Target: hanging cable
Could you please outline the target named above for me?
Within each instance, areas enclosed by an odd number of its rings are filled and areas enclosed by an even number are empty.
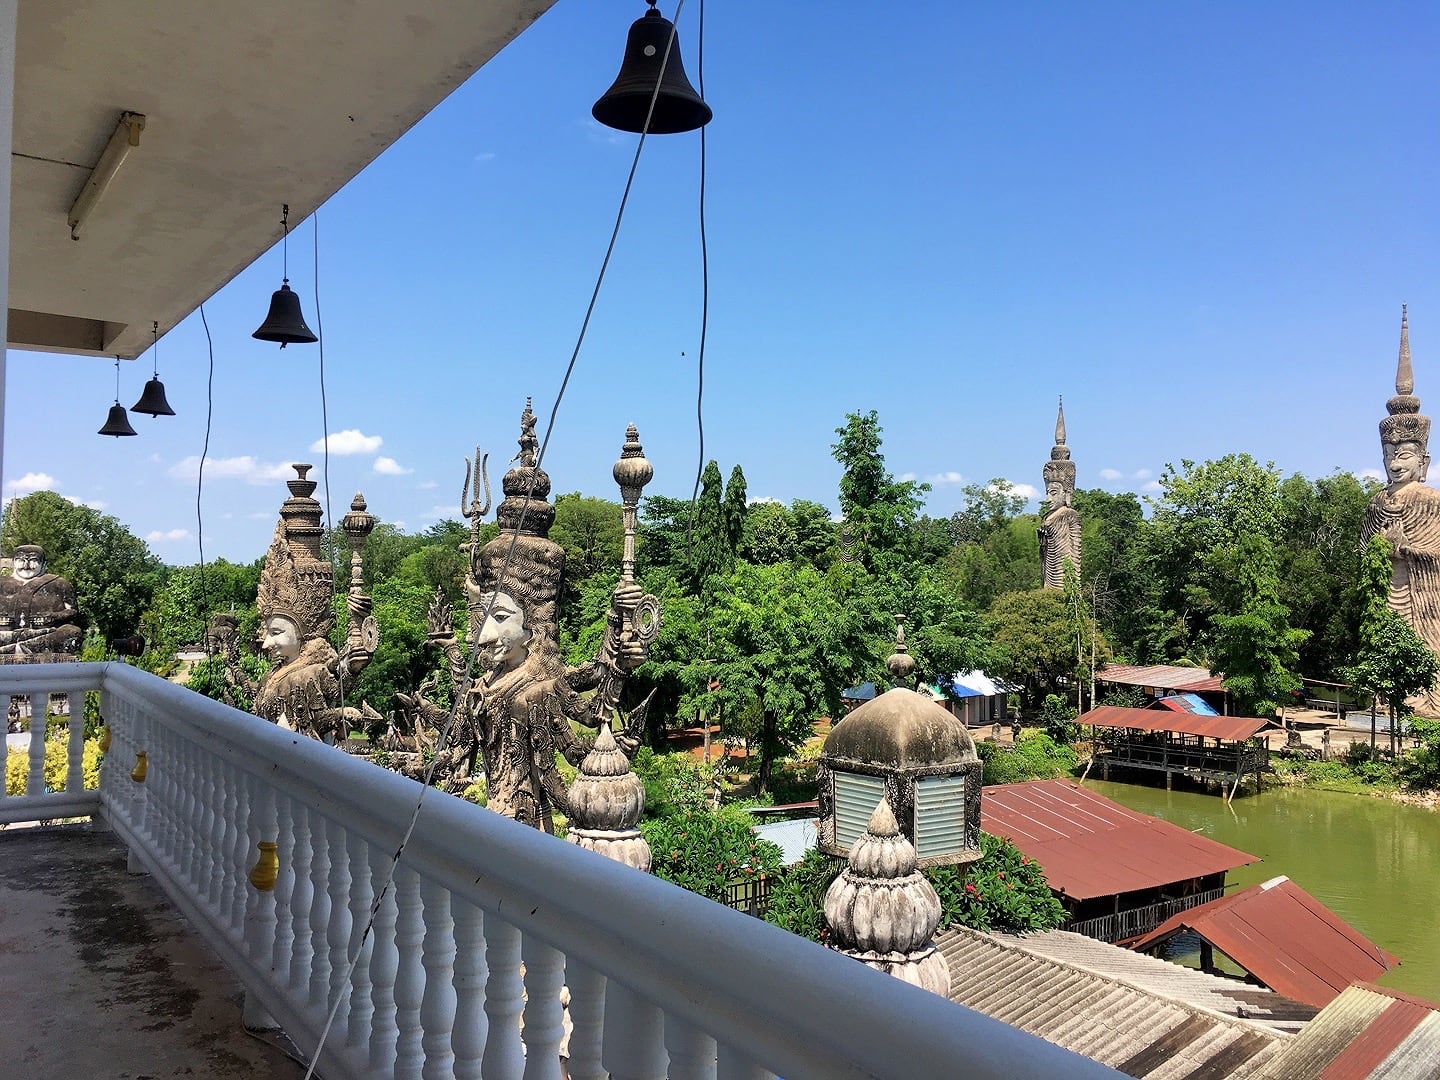
[[[705,356],[708,326],[708,250],[706,226],[706,188],[707,160],[706,129],[702,125],[700,132],[699,220],[701,256],[702,296],[701,327],[697,371],[696,414],[699,454],[692,496],[691,526],[687,531],[687,548],[693,540],[693,527],[698,511],[697,501],[705,462],[705,444],[703,411]],[[698,14],[697,77],[700,98],[704,100],[704,0],[699,1]]]
[[[319,279],[318,208],[312,215],[314,282],[313,292],[314,296],[319,359],[319,377],[322,420],[322,477],[325,500],[325,516],[329,546],[329,555],[332,566],[330,607],[333,613],[338,592],[334,571],[338,543],[331,505],[329,474],[329,457],[328,403],[325,370],[325,342],[320,300]],[[336,674],[339,690],[339,704],[343,711],[345,694],[346,664],[338,664]],[[337,732],[337,741],[344,742]]]
[[[657,79],[623,190],[612,230],[574,347],[567,363],[536,458],[536,463],[520,509],[518,521],[480,620],[481,624],[490,617],[496,594],[502,591],[553,431],[559,410],[578,360],[608,267],[615,248],[642,151],[650,128],[661,85]],[[394,873],[415,829],[436,769],[442,761],[463,704],[469,695],[478,656],[472,642],[462,683],[453,689],[453,701],[412,813],[386,873],[376,892],[362,936],[353,955],[348,956],[342,983],[348,981],[372,932],[376,914],[393,883]],[[329,1012],[304,1080],[311,1079],[344,997],[338,995]],[[674,23],[661,62],[662,75],[674,46],[679,18],[686,0],[678,0]],[[484,709],[484,686],[476,707]]]
[[[213,644],[209,630],[210,615],[206,585],[202,506],[203,478],[212,428],[214,359],[213,342],[202,302],[199,309],[207,341],[208,363],[206,394],[207,407],[204,439],[197,472],[196,504],[197,540],[200,558],[199,579],[202,619],[206,622],[203,631],[207,656],[213,656]]]

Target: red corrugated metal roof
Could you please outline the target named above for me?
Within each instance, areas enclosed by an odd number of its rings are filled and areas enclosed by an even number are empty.
[[[1267,987],[1287,997],[1322,1008],[1353,983],[1372,980],[1400,962],[1399,958],[1375,945],[1289,879],[1283,876],[1175,915],[1132,946],[1141,952],[1187,928],[1218,948]]]
[[[1406,1000],[1394,1000],[1360,1034],[1349,1046],[1345,1048],[1319,1073],[1318,1080],[1363,1080],[1372,1076],[1380,1065],[1414,1032],[1421,1022],[1431,1015],[1434,1007]]]
[[[1167,665],[1150,665],[1146,666],[1110,664],[1097,672],[1095,677],[1098,681],[1143,687],[1198,691],[1223,691],[1223,679],[1204,668]]]
[[[1256,857],[1154,817],[1133,811],[1065,778],[984,787],[981,803],[982,830],[1010,840],[1022,853],[1041,865],[1052,888],[1068,897],[1081,900],[1124,893],[1185,881],[1258,861]]]
[[[1251,737],[1271,723],[1259,718],[1174,713],[1167,710],[1142,709],[1117,706],[1099,706],[1079,716],[1077,723],[1099,727],[1180,733],[1236,741]]]

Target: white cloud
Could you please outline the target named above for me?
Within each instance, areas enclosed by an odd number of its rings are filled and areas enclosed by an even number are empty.
[[[1012,493],[1016,495],[1022,496],[1028,500],[1033,500],[1038,498],[1043,494],[1039,489],[1032,485],[1027,483],[1012,483],[1011,488]]]
[[[247,518],[255,520],[270,519],[276,517],[275,511],[257,511],[246,515]]]
[[[395,459],[381,455],[373,462],[373,471],[378,474],[395,476],[411,474],[414,470],[402,467]]]
[[[431,490],[437,488],[439,484],[435,481],[431,480],[422,482],[417,485],[419,490]]]
[[[42,472],[30,472],[18,479],[7,482],[4,489],[11,494],[19,496],[40,490],[53,490],[56,482],[54,477]]]
[[[478,163],[487,162],[496,158],[496,152],[482,152],[474,155],[473,160]]]
[[[407,523],[402,520],[391,523],[395,529],[402,532],[407,528]]]
[[[926,476],[925,481],[934,486],[960,485],[966,482],[964,477],[960,472],[951,470]]]
[[[902,483],[915,482],[918,478],[918,474],[912,471],[900,474],[897,478],[897,481]]]
[[[748,499],[747,504],[751,506],[762,504],[770,504],[783,505],[782,500],[773,497],[763,496]]]
[[[158,530],[151,531],[146,538],[148,542],[170,542],[183,540],[189,538],[191,534],[187,528],[175,528],[166,531]]]
[[[1146,492],[1161,492],[1164,488],[1158,480],[1152,480],[1143,485],[1142,490]]]
[[[1383,483],[1386,478],[1384,472],[1377,468],[1367,468],[1354,472],[1353,475],[1362,480],[1373,480]]]
[[[328,439],[318,440],[309,447],[311,453],[321,453],[325,451],[327,440],[330,453],[339,456],[375,453],[384,442],[381,436],[367,436],[357,429],[347,429],[329,434]]]
[[[1153,475],[1153,471],[1143,468],[1138,470],[1133,474],[1133,478],[1137,480],[1149,480]]]
[[[109,504],[103,500],[84,500],[78,497],[68,495],[63,497],[73,505],[80,506],[84,506],[99,511],[104,510]]]
[[[455,512],[453,508],[447,505],[435,505],[428,511],[421,515],[424,520],[438,520],[453,517]]]
[[[250,484],[261,485],[293,478],[294,474],[290,465],[265,463],[259,461],[250,454],[228,458],[207,458],[203,466],[206,480],[221,479],[238,479]],[[191,455],[171,466],[167,472],[171,477],[189,480],[198,478],[200,469],[200,459],[198,455]]]
[[[1118,470],[1111,468],[1105,468],[1100,470],[1099,475],[1101,479],[1108,481],[1115,481],[1123,478],[1123,473]]]

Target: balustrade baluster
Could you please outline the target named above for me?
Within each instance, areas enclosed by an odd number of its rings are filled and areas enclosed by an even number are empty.
[[[420,898],[420,879],[414,871],[402,864],[396,867],[394,882],[398,912],[395,937],[399,955],[399,961],[394,990],[398,1034],[394,1076],[399,1080],[419,1080],[422,1076],[423,1047],[420,1014],[425,978],[421,955],[425,931]]]
[[[167,863],[171,860],[173,833],[171,808],[171,792],[174,770],[174,764],[163,728],[151,723],[147,716],[145,746],[140,748],[146,752],[147,776],[144,782],[146,823],[149,836],[149,851],[160,863]]]
[[[349,939],[344,948],[347,966],[354,961],[348,984],[342,991],[349,996],[341,1011],[350,1017],[346,1030],[346,1044],[355,1047],[367,1046],[370,1038],[374,1007],[372,996],[370,966],[373,949],[373,936],[367,932],[374,897],[370,866],[370,845],[357,831],[347,829],[346,844],[350,883],[347,905],[349,917]]]
[[[427,1080],[452,1080],[454,1057],[452,1041],[456,1007],[456,995],[454,985],[456,946],[450,892],[435,882],[426,879],[421,881],[420,892],[423,908],[424,936],[422,958],[425,975],[424,989],[420,1007],[424,1061],[422,1076]]]
[[[66,694],[68,721],[68,763],[66,786],[67,791],[74,795],[80,794],[84,789],[84,775],[83,762],[85,742],[84,737],[84,694],[72,695]],[[82,703],[78,717],[73,708],[73,704],[77,699]]]
[[[521,955],[525,970],[523,979],[526,995],[522,1036],[526,1052],[524,1080],[560,1080],[560,1052],[565,1041],[564,1012],[561,1002],[561,990],[564,983],[564,956],[558,950],[531,936],[522,936]]]
[[[312,960],[308,993],[311,1001],[324,1003],[327,1011],[330,1003],[331,973],[330,945],[327,934],[331,911],[331,903],[329,889],[331,823],[319,812],[312,810],[310,815],[311,829],[311,875],[313,884],[310,917]]]
[[[294,942],[294,917],[292,907],[296,885],[295,854],[295,816],[297,809],[293,801],[278,791],[276,797],[276,823],[278,874],[275,892],[276,902],[276,930],[271,962],[272,976],[275,985],[284,987],[289,985]]]
[[[664,1023],[664,1039],[669,1058],[668,1080],[716,1080],[717,1049],[715,1040],[693,1025],[667,1013]]]
[[[492,913],[487,915],[484,922],[488,975],[485,1005],[488,1022],[487,1040],[482,1059],[482,1073],[488,1080],[519,1080],[524,1070],[524,1053],[520,1033],[520,1022],[523,1005],[523,986],[520,969],[521,957],[521,936],[519,930]]]
[[[312,850],[310,828],[311,810],[296,801],[293,814],[294,848],[293,857],[295,880],[290,906],[293,931],[293,946],[289,968],[289,987],[302,998],[308,994],[312,964],[311,925],[310,921],[313,887],[311,876]]]
[[[38,717],[35,703],[38,698],[48,702],[48,696],[40,694],[30,694],[30,721],[29,768],[25,794],[33,796],[43,794],[45,790],[44,767],[46,734],[48,723],[47,707],[41,705]]]
[[[664,1044],[664,1017],[659,1007],[612,979],[607,986],[605,1003],[603,1061],[613,1080],[665,1080],[668,1060]]]
[[[348,832],[339,821],[331,821],[327,828],[327,850],[329,855],[328,894],[329,914],[326,930],[330,975],[327,1001],[329,1006],[341,1001],[332,1028],[330,1038],[340,1043],[348,1042],[349,1022],[349,975],[348,966],[351,932],[350,891],[352,882],[348,846]]]
[[[485,919],[480,908],[458,897],[452,897],[452,911],[456,949],[454,985],[456,994],[455,1019],[452,1040],[455,1080],[482,1080],[482,1061],[487,1035],[487,1019],[485,1013],[485,981],[488,971],[485,959],[483,928]]]
[[[177,804],[177,863],[182,881],[191,886],[198,882],[199,837],[197,833],[197,825],[202,803],[197,772],[199,747],[172,731],[171,736],[173,742],[178,771],[179,797]]]
[[[276,819],[274,789],[262,780],[252,778],[252,818],[255,826],[249,831],[256,839],[244,871],[250,876],[252,866],[260,871],[250,879],[250,890],[256,894],[249,906],[250,916],[247,920],[245,936],[245,948],[252,958],[265,963],[273,953],[276,915],[275,910],[274,881],[263,881],[264,866],[261,862],[259,844],[272,842],[275,835]],[[258,886],[255,879],[261,879]]]
[[[202,799],[199,820],[199,844],[197,864],[197,892],[207,908],[213,913],[219,909],[219,899],[223,877],[219,870],[218,857],[222,849],[223,831],[220,825],[220,811],[223,804],[223,791],[219,777],[221,765],[216,757],[201,746],[199,758],[200,767],[198,777]]]
[[[372,877],[377,890],[383,889],[376,904],[372,933],[371,994],[374,1010],[369,1048],[370,1070],[377,1075],[387,1075],[393,1072],[396,1059],[398,1034],[395,992],[398,970],[397,926],[398,912],[393,881],[385,882],[391,867],[390,858],[377,852],[371,861]]]
[[[243,941],[244,923],[248,886],[245,877],[249,854],[248,817],[248,795],[249,773],[233,768],[227,798],[227,814],[226,845],[222,853],[224,861],[222,872],[227,881],[230,906],[227,910],[228,927],[237,941]]]
[[[569,1009],[572,1027],[569,1044],[569,1068],[571,1080],[605,1080],[607,1073],[601,1061],[604,1032],[604,1016],[606,989],[606,978],[601,974],[571,957],[566,960],[566,983],[570,992],[570,1004]]]

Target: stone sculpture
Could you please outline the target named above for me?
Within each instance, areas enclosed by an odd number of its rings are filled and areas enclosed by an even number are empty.
[[[25,544],[14,549],[12,576],[0,579],[0,656],[38,660],[72,660],[78,649],[83,632],[76,623],[78,612],[74,588],[66,578],[46,572],[46,558],[42,546]]]
[[[1076,477],[1076,468],[1066,444],[1066,432],[1062,399],[1058,409],[1055,433],[1055,444],[1043,470],[1048,509],[1038,530],[1044,587],[1052,589],[1064,588],[1065,564],[1070,562],[1078,575],[1081,564],[1081,516],[1072,506]]]
[[[501,533],[483,546],[478,539],[481,520],[489,508],[489,488],[477,450],[472,493],[468,458],[461,510],[471,522],[470,564],[465,584],[476,675],[470,678],[470,660],[456,641],[447,607],[437,598],[431,613],[430,641],[443,648],[458,695],[457,727],[439,768],[460,771],[478,755],[487,778],[487,807],[521,822],[554,833],[554,811],[566,814],[572,827],[617,833],[616,840],[629,841],[642,804],[631,805],[634,787],[622,781],[643,723],[644,706],[630,714],[631,727],[612,739],[607,730],[628,674],[644,662],[659,627],[658,601],[644,594],[633,578],[635,507],[651,472],[632,424],[615,474],[622,487],[626,534],[621,580],[613,594],[604,638],[594,661],[573,668],[564,664],[558,648],[556,611],[564,572],[564,550],[548,536],[556,512],[548,500],[551,480],[538,463],[535,418],[528,399],[521,417],[520,451],[502,483],[504,498],[495,512]],[[590,791],[575,805],[556,764],[556,754],[579,766],[593,748],[597,753],[586,772],[625,804],[613,807]],[[449,715],[421,694],[401,700],[412,708],[417,721],[444,730]],[[577,737],[571,721],[602,731],[598,741]],[[636,864],[642,859],[634,844],[620,844],[621,860]]]
[[[375,520],[366,513],[363,496],[357,494],[342,526],[352,547],[352,577],[347,595],[348,627],[345,648],[338,653],[326,637],[333,624],[333,565],[320,549],[323,534],[321,506],[312,496],[316,483],[306,478],[309,464],[296,464],[297,478],[287,482],[291,495],[282,506],[274,537],[264,562],[257,598],[260,620],[260,646],[275,666],[261,681],[249,678],[238,665],[237,639],[230,634],[227,654],[227,682],[253,696],[253,711],[268,720],[332,744],[345,741],[353,724],[366,725],[380,717],[374,710],[342,707],[343,686],[352,684],[370,660],[378,643],[378,629],[371,613],[371,600],[361,591],[359,551]]]
[[[1430,418],[1419,413],[1420,399],[1414,395],[1414,379],[1408,332],[1408,314],[1403,306],[1394,397],[1387,402],[1387,415],[1379,425],[1387,486],[1373,497],[1368,506],[1362,530],[1362,543],[1379,534],[1391,542],[1393,570],[1388,605],[1405,619],[1432,651],[1440,653],[1440,492],[1426,485],[1429,462],[1428,445]],[[1421,715],[1440,718],[1440,691],[1430,690],[1408,702]]]

